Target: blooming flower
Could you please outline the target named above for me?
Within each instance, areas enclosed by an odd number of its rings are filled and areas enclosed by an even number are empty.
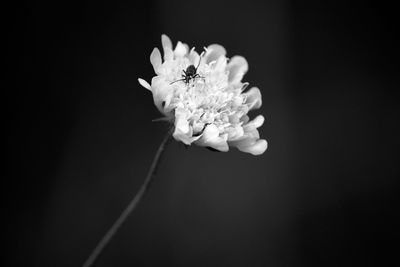
[[[265,118],[261,115],[250,121],[247,114],[250,110],[260,108],[262,103],[260,89],[254,87],[245,92],[248,83],[242,83],[242,78],[248,69],[247,61],[242,56],[235,56],[230,59],[226,58],[226,50],[222,46],[215,44],[209,46],[199,55],[193,47],[190,51],[188,45],[178,42],[174,50],[171,41],[166,35],[162,35],[163,61],[159,49],[155,47],[150,56],[150,61],[157,75],[152,78],[151,85],[141,78],[137,79],[141,85],[152,92],[155,105],[165,115],[165,119],[174,123],[175,127],[173,137],[187,145],[194,144],[225,152],[229,150],[229,146],[236,147],[240,150],[255,155],[261,155],[267,148],[267,141],[259,137],[258,129],[263,123]]]

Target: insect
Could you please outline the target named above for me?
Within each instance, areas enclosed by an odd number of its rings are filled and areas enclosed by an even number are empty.
[[[194,79],[199,78],[205,79],[205,77],[199,75],[197,72],[199,66],[201,61],[201,56],[198,64],[196,68],[194,65],[189,65],[186,70],[183,70],[182,79],[179,79],[170,83],[171,84],[181,81],[183,81],[186,83],[184,84],[189,84],[190,80]]]

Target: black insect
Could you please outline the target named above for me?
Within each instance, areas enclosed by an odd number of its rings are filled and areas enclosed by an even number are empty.
[[[186,70],[187,71],[183,70],[182,79],[177,80],[170,83],[171,84],[181,81],[183,81],[187,84],[189,84],[190,80],[198,78],[200,78],[204,79],[204,77],[199,75],[197,72],[197,70],[200,64],[201,60],[201,57],[198,64],[196,68],[194,65],[189,65]]]

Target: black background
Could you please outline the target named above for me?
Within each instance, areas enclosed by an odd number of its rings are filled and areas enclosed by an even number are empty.
[[[394,7],[351,3],[308,1],[162,1],[148,0],[126,4],[90,2],[21,2],[4,6],[7,50],[3,50],[7,60],[3,87],[5,106],[3,130],[7,133],[6,170],[2,180],[6,245],[3,266],[80,266],[103,234],[138,189],[167,126],[150,121],[160,116],[152,101],[151,93],[138,85],[137,78],[151,79],[153,71],[148,57],[154,46],[161,47],[161,33],[167,33],[175,43],[180,40],[200,49],[212,43],[219,43],[227,47],[228,57],[238,54],[245,56],[251,66],[244,80],[260,88],[263,96],[263,107],[251,115],[263,114],[267,120],[259,132],[270,143],[266,153],[258,157],[232,150],[228,153],[216,153],[194,146],[186,150],[181,143],[171,142],[149,194],[119,232],[99,261],[98,266],[381,266],[398,261],[399,231],[397,189],[399,143],[398,62],[395,56],[399,46]]]

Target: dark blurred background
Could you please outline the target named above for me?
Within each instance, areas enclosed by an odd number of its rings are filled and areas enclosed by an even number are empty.
[[[2,266],[80,266],[141,185],[156,150],[167,128],[165,124],[151,122],[160,115],[153,104],[151,93],[137,84],[138,77],[149,80],[154,74],[148,58],[154,46],[161,47],[160,35],[167,33],[175,43],[180,40],[200,49],[212,43],[220,43],[227,48],[228,56],[239,54],[247,58],[250,68],[244,79],[262,90],[263,107],[251,115],[263,114],[267,120],[259,132],[270,143],[267,152],[258,157],[232,150],[228,153],[217,153],[193,146],[186,150],[181,143],[172,142],[167,149],[150,192],[119,232],[99,261],[97,266],[385,266],[399,262],[398,178],[399,174],[399,70],[396,55],[399,46],[394,7],[343,2],[307,1],[167,1],[145,0],[125,4],[92,2],[21,2],[4,5],[7,50],[3,50],[5,57],[6,78],[3,84],[5,95],[6,168],[2,180],[6,224]]]

